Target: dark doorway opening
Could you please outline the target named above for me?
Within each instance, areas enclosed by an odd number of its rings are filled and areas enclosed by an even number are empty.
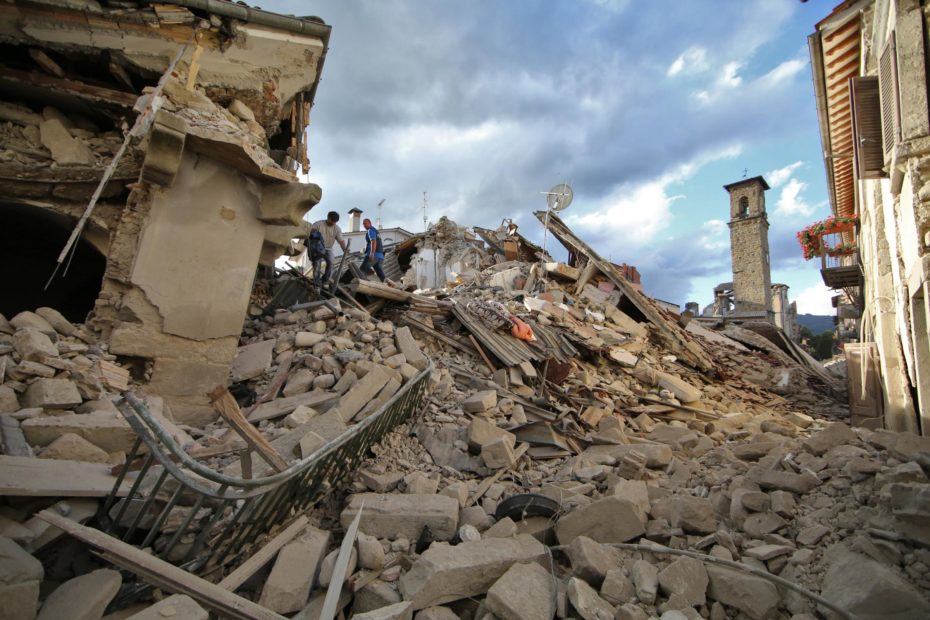
[[[107,260],[94,246],[82,238],[78,241],[67,275],[63,275],[63,265],[47,290],[43,290],[55,267],[57,257],[71,233],[76,221],[44,209],[21,205],[0,203],[0,283],[4,291],[0,298],[0,312],[9,319],[20,312],[46,306],[56,309],[70,321],[80,323],[85,321],[99,293]]]

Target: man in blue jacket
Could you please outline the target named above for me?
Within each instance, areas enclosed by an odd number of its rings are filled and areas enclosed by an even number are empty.
[[[373,269],[381,282],[385,282],[385,275],[382,269],[382,265],[384,257],[383,245],[382,240],[376,228],[372,226],[370,219],[367,218],[363,220],[363,225],[366,231],[366,240],[365,257],[360,269],[362,273],[366,275]]]

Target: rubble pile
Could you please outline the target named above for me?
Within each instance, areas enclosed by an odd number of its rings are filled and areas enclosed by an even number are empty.
[[[448,220],[435,234],[473,257],[473,272],[451,270],[444,285],[415,291],[356,281],[352,300],[324,299],[247,318],[228,383],[210,394],[220,417],[201,428],[173,425],[164,407],[159,418],[189,456],[228,476],[261,478],[312,461],[380,410],[406,385],[430,369],[429,390],[420,410],[373,447],[358,470],[314,509],[247,545],[237,563],[212,567],[198,584],[132,607],[138,618],[173,616],[200,618],[219,608],[213,582],[241,605],[301,619],[319,618],[327,599],[349,618],[585,619],[712,618],[921,617],[930,613],[930,439],[908,434],[850,427],[839,384],[814,363],[748,329],[726,324],[716,331],[678,319],[591,264],[524,260],[534,252],[507,227],[482,233],[489,246]],[[95,445],[109,486],[126,447],[99,443],[122,433],[85,434],[82,424],[56,453],[48,435],[30,439],[29,425],[105,414],[116,420],[110,400],[129,385],[115,386],[118,367],[85,331],[42,309],[1,323],[5,455],[18,422],[29,449],[79,461],[75,440]],[[5,500],[0,541],[1,587],[21,598],[24,617],[40,617],[78,597],[89,609],[82,617],[99,618],[120,588],[120,575],[82,554],[65,561],[64,552],[31,554],[43,531],[56,530],[34,512],[49,506],[76,521],[87,520],[98,508],[68,499],[68,487],[37,493],[42,501]],[[53,379],[73,386],[72,400],[38,400],[40,381]],[[178,527],[164,531],[150,543],[157,553]],[[63,583],[49,595],[38,595],[42,580]],[[220,514],[210,533],[220,532],[233,513]],[[711,370],[694,369],[703,356],[714,361]],[[180,509],[167,519],[179,523],[187,513]],[[239,415],[260,438],[244,433]]]

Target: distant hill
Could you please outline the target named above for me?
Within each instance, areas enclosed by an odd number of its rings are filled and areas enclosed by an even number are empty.
[[[816,335],[826,331],[831,331],[834,329],[833,316],[829,315],[798,314],[798,324],[808,327],[812,333]]]

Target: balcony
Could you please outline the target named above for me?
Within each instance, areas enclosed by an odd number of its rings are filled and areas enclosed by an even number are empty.
[[[860,265],[858,245],[856,241],[856,227],[859,217],[834,217],[812,224],[799,232],[797,236],[807,261],[819,256],[821,260],[821,273],[824,284],[833,289],[847,290],[859,287],[863,284],[863,277]]]

